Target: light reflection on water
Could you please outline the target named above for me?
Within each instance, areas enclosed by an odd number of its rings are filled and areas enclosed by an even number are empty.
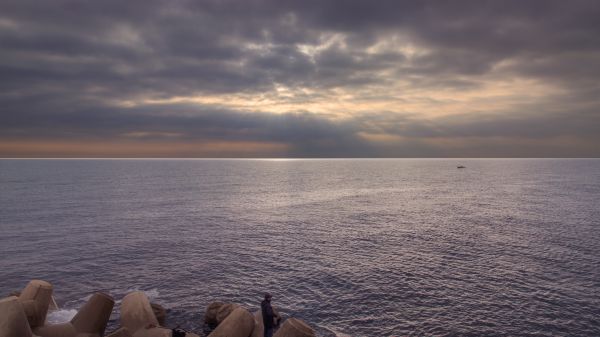
[[[29,279],[40,278],[54,283],[56,299],[65,310],[76,308],[95,290],[108,291],[118,300],[131,290],[143,290],[169,309],[168,323],[201,332],[204,307],[213,300],[233,301],[255,310],[265,289],[274,294],[274,302],[285,315],[301,318],[317,328],[320,335],[382,336],[403,335],[555,335],[600,336],[598,320],[600,313],[600,207],[600,160],[421,160],[347,160],[0,160],[0,291],[4,294],[23,287]],[[114,311],[111,326],[118,324],[118,311]],[[468,167],[457,171],[459,163]]]

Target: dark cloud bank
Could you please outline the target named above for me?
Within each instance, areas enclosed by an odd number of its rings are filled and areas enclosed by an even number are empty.
[[[256,142],[286,144],[286,152],[274,154],[295,157],[350,157],[523,156],[598,157],[600,152],[600,8],[597,1],[183,1],[18,1],[0,2],[0,142],[108,142],[129,141],[133,135],[138,143],[175,139],[179,142]],[[240,110],[219,104],[166,101],[158,105],[147,102],[175,97],[204,97],[233,95],[259,95],[273,91],[275,87],[310,88],[317,92],[302,98],[309,101],[316,95],[338,89],[368,97],[389,95],[380,89],[401,80],[410,89],[423,91],[448,90],[457,93],[481,89],[489,80],[509,81],[513,78],[547,84],[557,89],[554,94],[536,100],[475,109],[432,118],[427,116],[431,111],[411,111],[405,115],[379,109],[335,119],[299,109],[275,114],[260,110]],[[401,48],[372,48],[379,44],[400,39],[428,52],[420,54]],[[384,134],[383,141],[363,136]],[[182,155],[203,156],[203,152],[190,152]],[[20,156],[7,150],[1,156]],[[318,51],[305,46],[320,46]]]

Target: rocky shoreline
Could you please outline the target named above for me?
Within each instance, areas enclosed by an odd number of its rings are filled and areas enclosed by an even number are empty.
[[[106,333],[106,327],[116,301],[108,294],[100,292],[94,293],[69,322],[58,324],[48,324],[45,319],[49,311],[58,309],[53,297],[53,287],[50,283],[40,280],[31,280],[22,291],[0,300],[0,337],[166,337],[200,337],[195,332],[176,330],[165,327],[166,310],[158,304],[150,302],[146,294],[140,291],[131,292],[122,299],[120,307],[120,327],[114,331]],[[253,314],[247,309],[236,303],[212,302],[205,310],[204,321],[213,328],[207,337],[262,337],[264,330],[262,316],[260,310]],[[288,317],[274,333],[274,337],[315,337],[315,331],[302,320]]]

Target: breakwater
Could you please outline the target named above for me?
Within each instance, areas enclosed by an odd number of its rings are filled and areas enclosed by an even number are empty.
[[[53,296],[53,287],[50,283],[40,280],[31,280],[22,291],[0,300],[0,337],[167,337],[200,337],[197,333],[164,326],[166,312],[162,306],[151,302],[143,292],[135,291],[128,294],[122,299],[120,306],[120,326],[114,331],[107,332],[106,328],[115,303],[114,297],[102,292],[95,292],[68,323],[48,324],[46,318],[49,311],[58,309]],[[204,315],[204,320],[212,330],[207,337],[263,337],[264,328],[260,310],[253,314],[247,309],[236,303],[213,302],[208,306]],[[315,332],[307,323],[295,318],[287,318],[275,333],[273,337],[315,337]]]

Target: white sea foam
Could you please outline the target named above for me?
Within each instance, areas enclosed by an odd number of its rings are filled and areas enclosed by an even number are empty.
[[[148,297],[151,301],[154,300],[155,300],[159,297],[160,293],[157,288],[152,288],[154,289],[147,290],[143,290],[143,291]]]
[[[77,311],[76,309],[59,309],[61,310],[57,310],[49,312],[48,311],[47,319],[47,323],[54,324],[56,324],[68,322],[76,315]]]
[[[321,327],[330,332],[334,334],[335,336],[336,337],[351,337],[351,336],[340,332],[335,330],[335,329],[328,326],[321,326]]]
[[[145,293],[148,297],[150,301],[156,300],[160,295],[160,293],[158,289],[157,288],[153,288],[148,290],[144,290],[137,287],[135,288],[130,288],[125,291],[125,295],[135,291],[141,291]]]

